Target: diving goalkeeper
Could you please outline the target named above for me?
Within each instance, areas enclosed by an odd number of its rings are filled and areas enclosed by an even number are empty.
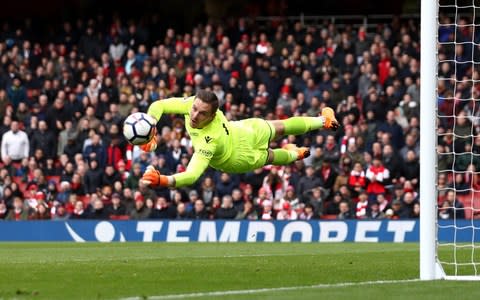
[[[151,186],[174,187],[193,185],[209,166],[226,173],[245,173],[269,164],[278,165],[285,165],[309,156],[309,149],[290,144],[278,149],[270,149],[269,145],[271,140],[284,135],[299,135],[322,128],[336,130],[339,126],[332,109],[328,108],[323,109],[321,117],[293,117],[283,120],[268,121],[258,118],[253,118],[237,121],[228,121],[219,107],[219,101],[214,93],[206,90],[201,90],[194,96],[183,98],[172,98],[156,101],[150,105],[147,113],[158,121],[164,113],[185,115],[185,126],[193,144],[194,152],[186,171],[169,176],[163,175],[152,166],[149,166],[142,177],[144,183]],[[148,143],[141,146],[142,151],[154,151],[157,145],[156,134]]]

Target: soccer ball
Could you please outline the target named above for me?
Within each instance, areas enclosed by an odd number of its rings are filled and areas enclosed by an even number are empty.
[[[128,116],[125,120],[123,126],[123,133],[125,137],[128,142],[134,145],[142,145],[148,143],[154,135],[155,122],[154,118],[145,113],[140,112],[136,112]]]

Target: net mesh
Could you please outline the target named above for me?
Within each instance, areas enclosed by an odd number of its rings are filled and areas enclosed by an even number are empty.
[[[438,4],[437,91],[437,158],[438,236],[437,247],[438,257],[447,276],[480,276],[480,185],[480,37],[480,0],[439,0]]]

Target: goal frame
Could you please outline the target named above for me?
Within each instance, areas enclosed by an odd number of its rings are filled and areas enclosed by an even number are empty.
[[[437,128],[437,97],[438,39],[438,21],[439,5],[438,0],[425,0],[421,2],[420,37],[421,44],[420,55],[420,68],[421,86],[420,95],[421,99],[420,112],[421,116],[420,121],[420,194],[421,199],[420,212],[420,280],[435,280],[439,279],[452,280],[479,281],[480,276],[456,275],[447,276],[438,258],[438,235],[437,176],[432,176],[432,170],[437,174]]]
[[[432,176],[432,170],[435,170],[434,174],[436,174],[436,160],[437,156],[436,151],[436,112],[437,108],[436,101],[437,71],[438,1],[436,0],[421,1],[421,17],[420,22],[421,26],[420,39],[421,43],[420,56],[420,68],[421,86],[420,93],[421,99],[420,112],[421,116],[420,121],[420,193],[421,200],[420,211],[420,280],[446,279],[445,273],[439,262],[437,254],[437,207],[436,176]]]

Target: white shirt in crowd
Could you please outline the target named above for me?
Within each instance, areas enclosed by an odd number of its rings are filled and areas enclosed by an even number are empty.
[[[10,159],[15,160],[20,160],[29,156],[29,140],[27,134],[23,131],[19,130],[15,132],[10,130],[2,135],[1,152],[2,158],[10,157]]]

